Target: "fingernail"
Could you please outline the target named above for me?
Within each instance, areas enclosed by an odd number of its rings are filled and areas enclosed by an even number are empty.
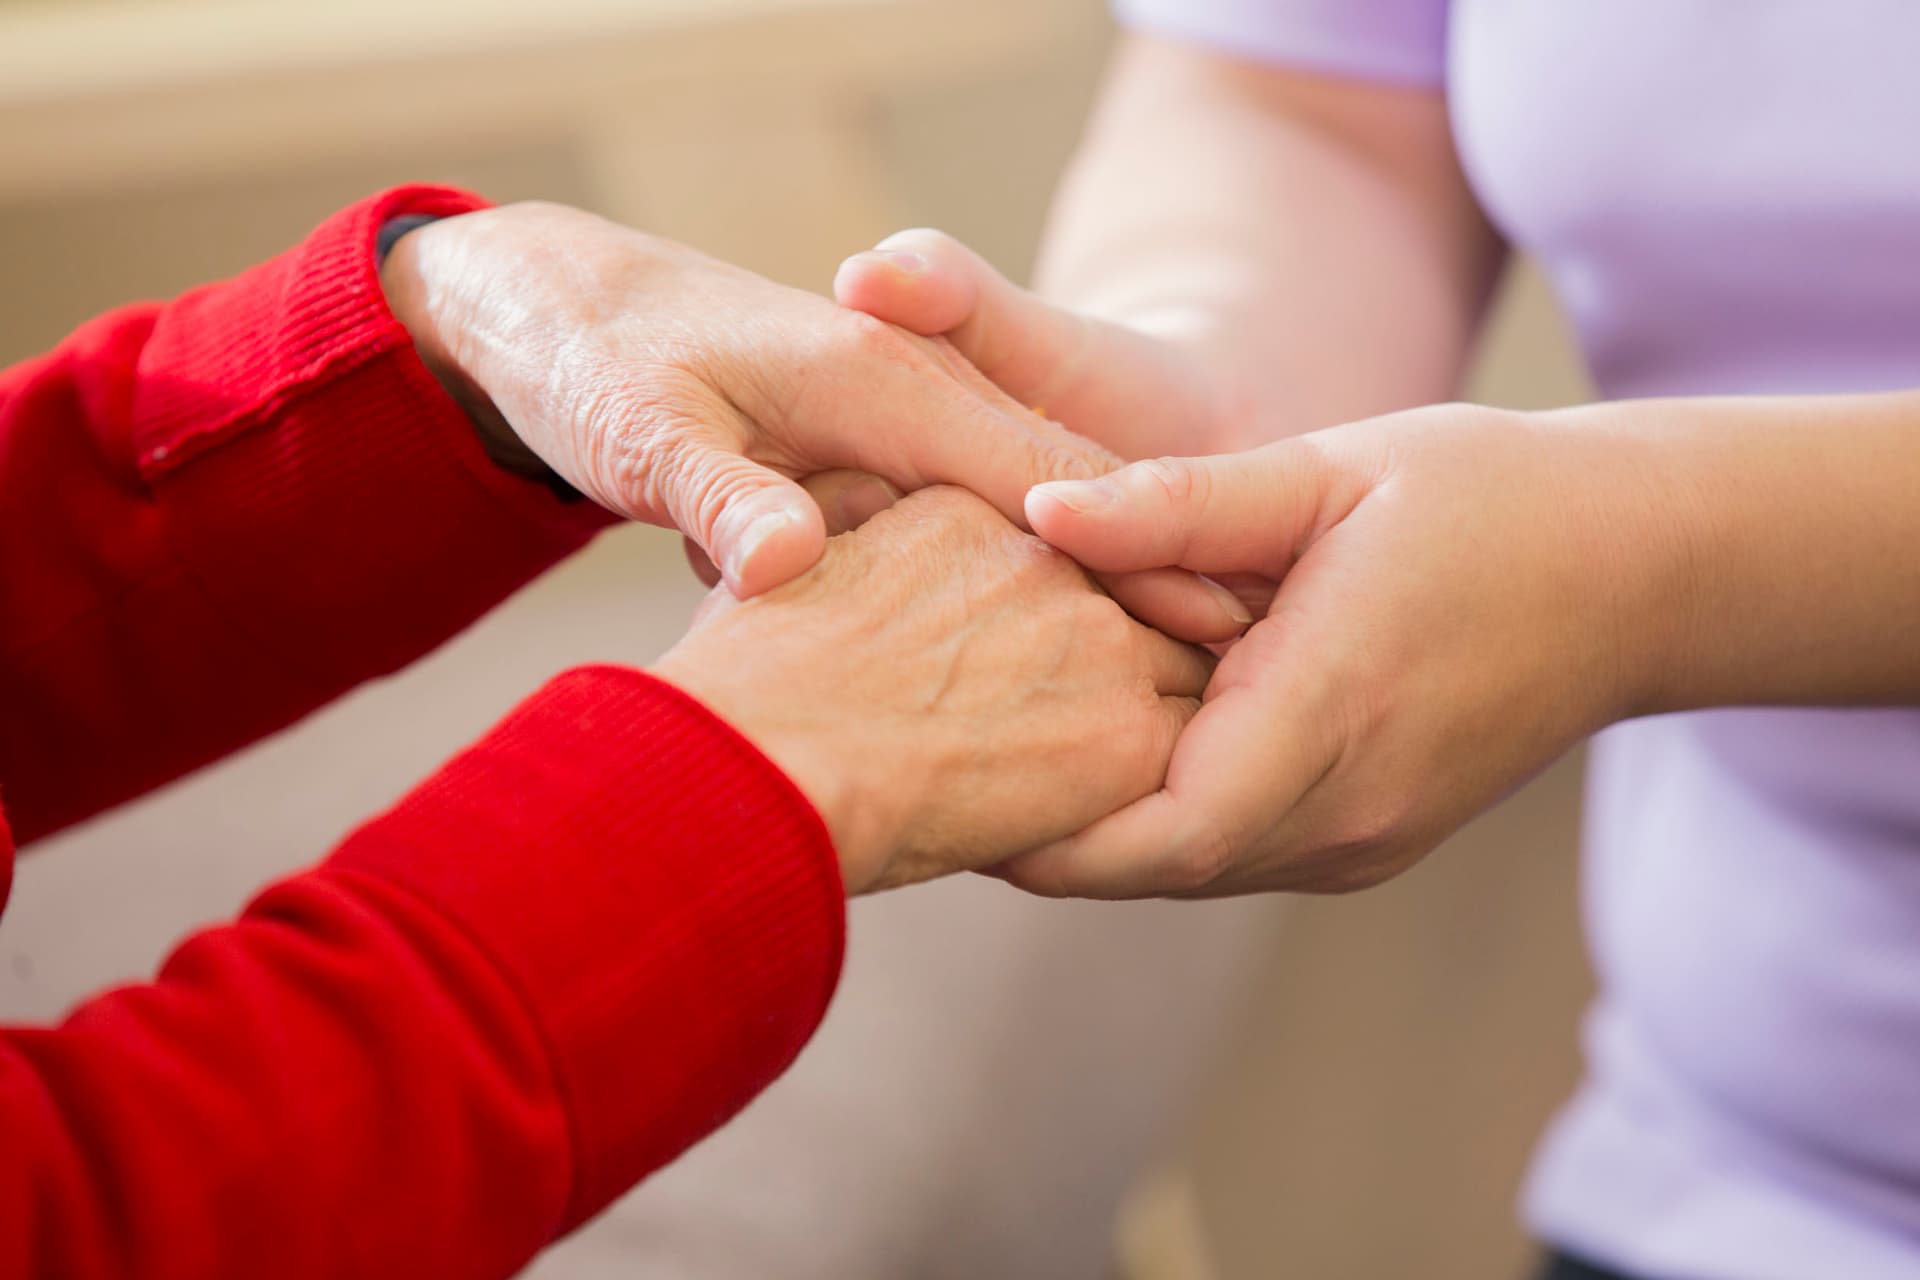
[[[1033,487],[1032,493],[1049,499],[1076,512],[1084,514],[1096,512],[1112,506],[1118,495],[1114,486],[1104,480],[1064,481],[1048,482]]]
[[[873,251],[875,256],[883,260],[901,273],[916,274],[925,271],[927,267],[927,260],[918,253],[906,250],[881,249]]]
[[[798,518],[793,511],[782,508],[755,517],[747,524],[733,546],[732,553],[728,558],[728,576],[738,582],[757,551],[766,541],[798,523]]]
[[[1223,585],[1204,575],[1196,575],[1198,579],[1214,596],[1228,616],[1238,624],[1243,626],[1250,625],[1254,620],[1253,615],[1237,595]]]

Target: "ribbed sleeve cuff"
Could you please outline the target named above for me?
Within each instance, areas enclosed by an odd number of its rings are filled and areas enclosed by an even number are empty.
[[[586,540],[613,518],[589,502],[560,502],[546,487],[509,474],[487,459],[469,419],[426,369],[384,299],[373,252],[380,226],[407,214],[453,215],[485,207],[481,198],[444,187],[406,187],[372,197],[330,218],[301,246],[227,282],[188,294],[161,311],[129,393],[133,453],[176,552],[239,631],[328,690],[410,662]]]
[[[304,243],[229,280],[193,290],[174,300],[161,314],[141,356],[133,388],[133,453],[143,473],[152,479],[258,424],[301,394],[340,378],[388,351],[409,345],[408,335],[386,305],[375,253],[379,231],[391,219],[415,215],[452,216],[489,207],[480,196],[446,187],[410,186],[386,191],[343,209],[320,225]]]
[[[447,915],[488,954],[524,1000],[549,1047],[575,1146],[575,1184],[564,1229],[574,1226],[733,1114],[788,1065],[822,1017],[838,974],[845,926],[836,856],[821,819],[794,785],[737,732],[671,685],[627,668],[593,667],[561,675],[385,816],[350,837],[334,861],[401,884]]]

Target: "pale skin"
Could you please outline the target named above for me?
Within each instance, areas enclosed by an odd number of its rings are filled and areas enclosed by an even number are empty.
[[[547,468],[611,511],[684,530],[728,570],[687,634],[654,668],[734,724],[798,785],[827,823],[850,894],[993,865],[1051,843],[1159,789],[1178,733],[1197,711],[1214,659],[1134,619],[1118,601],[1200,641],[1232,637],[1251,619],[1237,599],[1179,569],[1093,580],[1077,562],[1016,525],[1029,486],[1048,477],[1097,475],[1120,464],[1110,452],[1023,409],[940,341],[922,338],[573,209],[525,204],[436,222],[404,236],[384,264],[381,283],[426,364],[468,409],[492,457],[529,477]]]
[[[813,572],[743,603],[720,588],[685,637],[653,668],[732,722],[801,787],[829,825],[850,894],[991,866],[1060,839],[1160,788],[1175,740],[1197,709],[1213,665],[1209,656],[1132,620],[1071,558],[1011,524],[966,491],[944,487],[917,492],[831,543]]]
[[[1174,564],[1234,581],[1263,616],[1223,659],[1157,793],[1000,871],[1036,892],[1111,897],[1360,888],[1394,875],[1588,733],[1629,715],[1742,704],[1913,705],[1920,695],[1920,394],[1618,402],[1537,415],[1452,404],[1381,415],[1382,410],[1450,397],[1500,255],[1457,172],[1437,95],[1335,83],[1137,39],[1125,54],[1057,216],[1038,295],[1015,288],[949,238],[913,231],[847,263],[837,284],[841,300],[925,333],[943,333],[1010,392],[1130,456],[1247,451],[1142,462],[1093,484],[1042,484],[1025,502],[1035,532],[1091,566],[1111,572]]]
[[[445,219],[414,230],[395,245],[381,272],[388,301],[428,367],[470,411],[496,459],[517,472],[549,469],[586,497],[625,517],[679,528],[720,567],[730,590],[745,598],[789,582],[821,558],[834,512],[823,512],[800,482],[821,472],[850,468],[879,478],[863,491],[842,487],[836,494],[865,514],[899,494],[933,484],[962,484],[1020,523],[1026,489],[1041,480],[1095,475],[1119,464],[1110,450],[1029,412],[957,356],[950,344],[837,308],[826,299],[773,283],[679,245],[567,207],[529,202]],[[1236,635],[1251,617],[1231,594],[1179,571],[1156,570],[1103,583],[1128,609],[1183,638],[1209,642]]]

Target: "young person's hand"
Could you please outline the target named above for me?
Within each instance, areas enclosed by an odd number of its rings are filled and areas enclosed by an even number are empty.
[[[1174,743],[1195,710],[1213,664],[1206,655],[1134,621],[1068,557],[1015,527],[977,496],[942,486],[911,494],[852,533],[831,540],[818,567],[795,581],[743,602],[719,588],[686,637],[653,668],[728,719],[788,773],[820,810],[834,836],[850,893],[996,864],[1066,836],[1160,788]]]
[[[1205,374],[1189,344],[1175,340],[1196,318],[1144,308],[1137,324],[1122,325],[1058,306],[1011,282],[969,247],[937,229],[912,229],[892,235],[873,250],[853,255],[840,266],[833,287],[841,305],[922,335],[942,338],[1011,397],[1129,460],[1163,453],[1204,454],[1231,447],[1233,426],[1249,410],[1225,394],[1226,380]]]
[[[1395,874],[1588,733],[1648,706],[1678,631],[1677,606],[1691,590],[1686,521],[1697,506],[1682,474],[1665,466],[1651,438],[1468,406],[1438,406],[1311,434],[1242,454],[1142,462],[1097,481],[1037,486],[1027,503],[1037,533],[1087,565],[1110,571],[1176,565],[1205,573],[1252,572],[1281,582],[1267,614],[1224,657],[1174,755],[1164,789],[1084,831],[1008,865],[1008,879],[1042,893],[1094,897],[1363,888]]]

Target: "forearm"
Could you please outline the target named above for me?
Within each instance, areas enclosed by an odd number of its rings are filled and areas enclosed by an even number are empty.
[[[1145,35],[1124,43],[1088,136],[1058,199],[1038,274],[1039,288],[1059,303],[1175,342],[1192,353],[1212,385],[1217,439],[1139,442],[1128,453],[1221,451],[1453,395],[1503,252],[1460,173],[1440,92],[1372,85],[1247,64]]]
[[[633,670],[588,667],[558,678],[384,816],[359,829],[323,866],[267,890],[239,921],[188,940],[155,979],[89,1000],[57,1028],[0,1028],[0,1278],[436,1276],[477,1280],[502,1278],[728,1117],[784,1067],[819,1020],[838,971],[843,915],[832,847],[809,802],[743,738],[679,692]]]
[[[1545,416],[1549,424],[1602,432],[1617,439],[1630,463],[1619,506],[1621,527],[1642,531],[1647,605],[1634,631],[1645,639],[1637,711],[1656,712],[1713,706],[1766,704],[1877,705],[1920,703],[1920,427],[1920,392],[1853,396],[1682,399],[1599,404]]]

